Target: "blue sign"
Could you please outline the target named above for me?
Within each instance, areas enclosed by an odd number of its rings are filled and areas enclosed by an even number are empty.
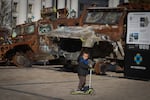
[[[139,65],[143,60],[143,57],[138,53],[134,56],[134,61],[137,62],[135,63]]]

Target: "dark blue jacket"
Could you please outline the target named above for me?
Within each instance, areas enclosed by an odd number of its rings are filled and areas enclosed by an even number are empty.
[[[85,76],[89,73],[88,68],[89,68],[88,64],[88,60],[89,59],[85,60],[81,57],[80,57],[78,62],[79,64],[78,68],[77,72],[78,70],[78,75]]]

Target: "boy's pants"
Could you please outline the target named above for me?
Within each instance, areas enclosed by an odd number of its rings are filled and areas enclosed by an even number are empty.
[[[83,89],[86,83],[86,76],[84,76],[78,75],[79,79],[79,83],[78,88],[80,90],[82,90],[82,87]]]

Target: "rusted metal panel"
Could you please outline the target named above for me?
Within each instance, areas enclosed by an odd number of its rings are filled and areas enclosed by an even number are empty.
[[[123,24],[125,23],[123,23],[125,16],[126,13],[124,8],[116,8],[100,7],[93,7],[89,8],[85,11],[80,18],[80,25],[84,25],[91,26],[95,29],[95,32],[100,34],[104,34],[108,35],[111,40],[116,41],[120,39],[123,32]]]

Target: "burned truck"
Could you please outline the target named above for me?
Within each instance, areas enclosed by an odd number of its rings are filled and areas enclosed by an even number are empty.
[[[40,20],[36,22],[34,22],[18,25],[14,28],[12,30],[9,34],[6,34],[6,31],[1,31],[0,39],[0,62],[7,63],[13,63],[17,66],[23,66],[27,67],[32,66],[32,62],[41,61],[41,60],[45,62],[45,61],[49,60],[56,59],[57,55],[57,54],[52,55],[52,54],[50,53],[54,51],[53,46],[55,45],[51,45],[52,42],[43,34],[45,34],[49,33],[52,29],[53,31],[53,26],[50,20]],[[57,51],[56,47],[55,50]]]
[[[79,18],[79,25],[77,26],[69,26],[65,25],[60,27],[60,26],[56,29],[51,31],[47,36],[52,39],[52,40],[59,48],[58,53],[59,57],[63,57],[71,64],[77,64],[77,59],[82,52],[82,51],[87,50],[91,53],[90,57],[95,60],[104,59],[107,57],[112,57],[112,58],[116,57],[116,59],[123,59],[124,53],[121,38],[122,38],[123,30],[123,20],[125,16],[125,12],[124,8],[105,8],[97,7],[93,7],[85,10]],[[67,19],[62,19],[69,23]]]

